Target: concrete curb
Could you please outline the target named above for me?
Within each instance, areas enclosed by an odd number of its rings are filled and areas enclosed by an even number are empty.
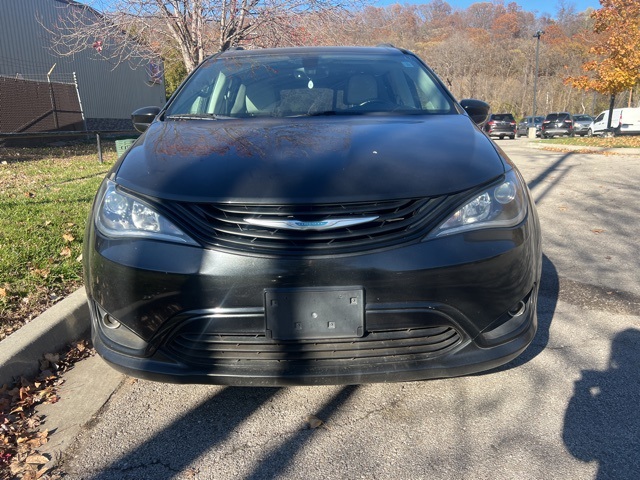
[[[51,353],[61,350],[67,345],[75,341],[88,337],[90,328],[89,311],[84,287],[82,287],[0,342],[0,385],[11,383],[15,378],[37,374],[39,370],[39,361],[45,353]]]

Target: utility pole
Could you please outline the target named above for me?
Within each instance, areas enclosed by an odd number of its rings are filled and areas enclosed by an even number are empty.
[[[533,101],[533,108],[532,115],[535,116],[537,112],[537,84],[539,65],[539,53],[540,37],[545,33],[543,30],[539,30],[532,36],[537,39],[536,45],[535,68],[534,84]]]

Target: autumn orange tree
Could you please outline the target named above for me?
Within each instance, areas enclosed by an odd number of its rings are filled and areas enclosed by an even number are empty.
[[[602,8],[593,12],[595,40],[590,52],[599,57],[582,65],[587,74],[579,76],[567,77],[564,83],[580,89],[587,90],[594,90],[602,94],[610,95],[610,104],[607,128],[611,129],[611,119],[615,96],[620,93],[635,86],[640,81],[640,0],[599,0]]]

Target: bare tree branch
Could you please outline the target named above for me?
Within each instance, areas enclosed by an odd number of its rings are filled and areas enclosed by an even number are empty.
[[[72,55],[83,50],[93,49],[96,55],[117,65],[127,61],[133,66],[141,65],[152,59],[165,58],[170,50],[179,52],[188,72],[194,69],[207,55],[236,46],[248,47],[293,44],[300,39],[301,17],[315,15],[338,20],[349,15],[358,0],[112,0],[107,11],[100,12],[90,6],[74,3],[64,6],[54,28],[48,28],[54,39],[53,50],[60,55]]]

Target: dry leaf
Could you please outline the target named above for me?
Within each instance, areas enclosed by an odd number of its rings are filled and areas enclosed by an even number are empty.
[[[63,239],[67,242],[71,242],[76,239],[74,238],[76,237],[72,237],[74,236],[68,233],[66,233],[63,235]]]
[[[60,254],[61,256],[66,257],[70,257],[71,255],[71,251],[69,247],[65,247],[61,250]]]
[[[32,269],[31,271],[32,273],[41,277],[45,279],[48,278],[48,277],[50,273],[50,269]]]
[[[315,416],[313,415],[309,415],[307,416],[307,420],[310,429],[315,429],[323,425],[324,422]]]
[[[6,289],[4,288],[0,288],[0,297],[6,297],[7,293],[6,294]]]
[[[592,229],[592,232],[598,234],[605,232],[605,229],[595,228],[597,229]]]
[[[48,460],[45,456],[38,454],[35,454],[28,456],[24,462],[28,464],[43,465],[47,463],[48,463],[49,459]]]
[[[42,477],[52,468],[51,466],[47,467],[45,464],[36,474],[36,479],[38,479]]]

